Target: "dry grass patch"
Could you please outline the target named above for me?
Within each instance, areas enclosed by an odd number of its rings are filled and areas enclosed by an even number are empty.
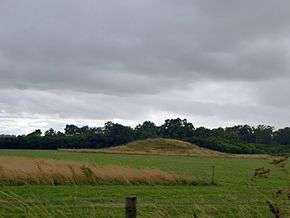
[[[118,184],[155,184],[175,185],[177,184],[188,185],[209,184],[204,180],[176,174],[153,169],[135,169],[127,167],[115,166],[99,166],[88,164],[83,165],[76,162],[71,162],[52,160],[19,158],[13,157],[0,157],[0,184],[11,185],[38,184],[54,185],[77,184],[105,184],[109,183]]]

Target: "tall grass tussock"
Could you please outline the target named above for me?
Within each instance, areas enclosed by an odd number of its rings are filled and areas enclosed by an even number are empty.
[[[183,185],[189,185],[208,184],[206,180],[179,175],[154,169],[135,169],[127,167],[115,166],[100,166],[89,164],[82,164],[74,162],[70,162],[54,160],[35,159],[31,159],[11,157],[0,157],[0,184],[5,185],[41,185],[39,184],[48,185],[56,185],[75,184],[79,185],[84,184],[106,184],[110,183],[115,184],[146,184]]]

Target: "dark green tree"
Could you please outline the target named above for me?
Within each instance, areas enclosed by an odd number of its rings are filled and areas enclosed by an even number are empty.
[[[194,131],[195,129],[192,123],[187,122],[187,120],[186,119],[182,119],[178,118],[176,119],[169,119],[165,120],[165,122],[160,128],[160,136],[165,137],[179,139],[191,137],[194,135]]]
[[[33,132],[27,135],[29,137],[40,137],[42,135],[42,131],[39,129],[38,129]]]
[[[273,130],[274,128],[270,126],[264,125],[259,125],[258,127],[254,129],[255,139],[256,143],[261,144],[270,144],[272,143],[273,135]]]
[[[280,129],[274,132],[274,136],[273,139],[275,143],[285,145],[290,145],[290,128],[288,127],[287,127],[283,129]]]
[[[45,136],[52,137],[56,135],[56,133],[54,129],[51,128],[45,132]]]
[[[144,124],[140,124],[136,126],[134,132],[135,130],[135,138],[138,139],[154,138],[158,137],[158,128],[153,122],[149,121],[146,121],[142,123]]]
[[[69,136],[76,135],[81,133],[80,128],[74,125],[66,125],[65,130],[65,135]]]
[[[105,125],[104,130],[104,134],[106,138],[108,146],[112,146],[124,144],[129,142],[133,140],[134,138],[134,132],[132,128],[131,127],[123,126],[123,125],[111,122],[107,122]]]

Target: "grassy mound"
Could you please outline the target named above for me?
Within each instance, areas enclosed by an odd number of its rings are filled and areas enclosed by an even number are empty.
[[[157,139],[152,139],[140,140],[132,142],[122,146],[119,146],[101,150],[102,152],[117,153],[125,153],[144,154],[142,153],[151,154],[164,154],[169,155],[167,154],[178,155],[188,155],[211,156],[218,156],[223,155],[223,153],[199,147],[199,146],[186,142],[172,139],[156,138]]]

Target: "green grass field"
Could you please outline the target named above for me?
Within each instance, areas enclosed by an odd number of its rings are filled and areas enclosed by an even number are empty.
[[[150,168],[194,176],[211,178],[211,167],[215,165],[215,180],[218,185],[201,186],[192,186],[130,185],[98,185],[92,186],[84,185],[78,186],[74,185],[58,186],[0,186],[0,217],[120,217],[124,217],[124,202],[126,196],[138,196],[138,217],[195,217],[241,217],[273,217],[266,202],[268,200],[273,201],[280,209],[283,217],[290,217],[290,202],[287,198],[287,191],[290,186],[290,181],[286,172],[289,168],[289,163],[284,169],[271,165],[271,159],[228,158],[173,156],[112,154],[84,153],[61,151],[0,150],[0,156],[16,156],[34,158],[42,158],[60,160],[69,160],[100,165],[118,165],[136,168]],[[269,178],[261,178],[253,179],[254,169],[261,167],[272,169]],[[275,197],[275,193],[281,189],[283,194]]]

